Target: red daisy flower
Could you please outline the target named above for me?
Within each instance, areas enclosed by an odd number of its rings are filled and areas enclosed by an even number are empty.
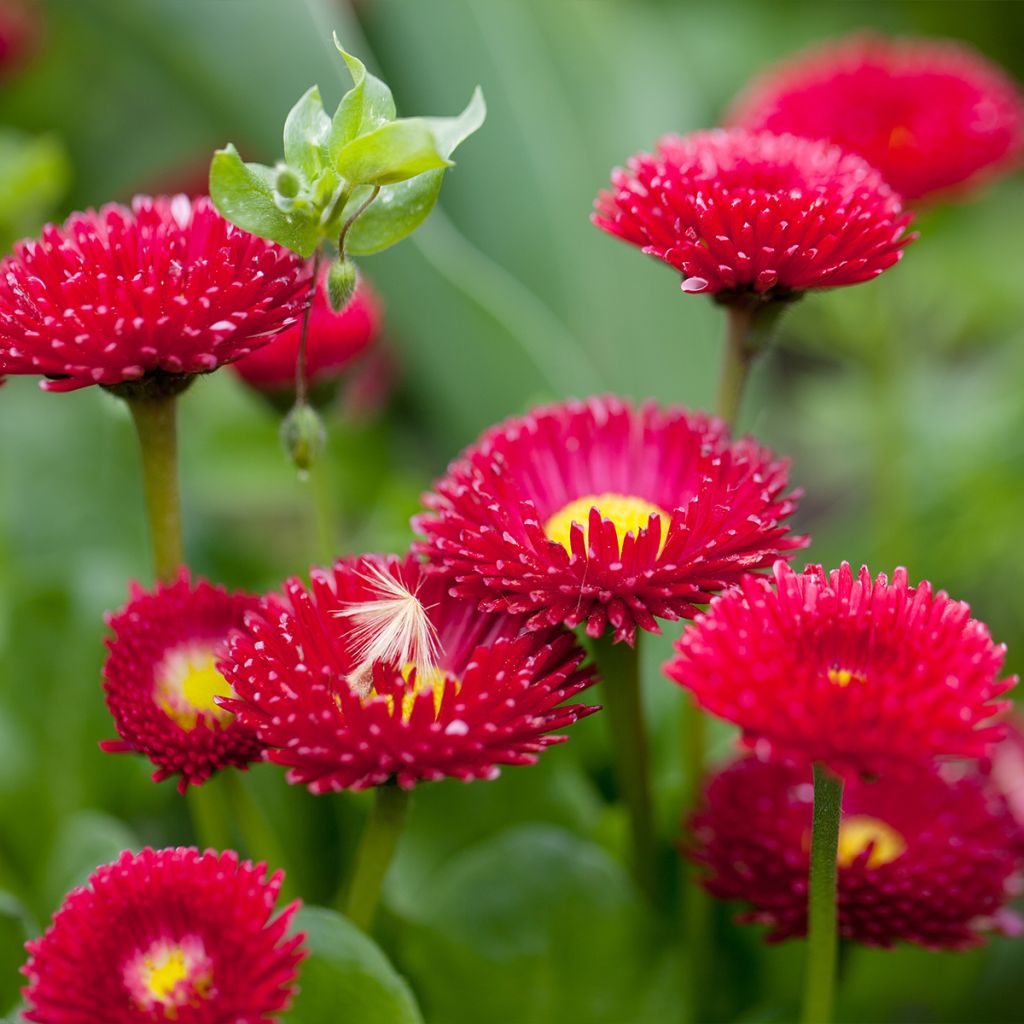
[[[684,137],[665,136],[653,155],[639,154],[613,173],[612,189],[598,195],[593,223],[674,267],[683,274],[683,292],[717,294],[726,302],[751,293],[769,298],[788,298],[807,289],[849,285],[869,280],[897,262],[910,239],[905,230],[910,218],[882,177],[861,158],[823,142],[765,132],[752,133],[737,129],[699,132]]]
[[[47,225],[39,241],[21,242],[0,266],[0,373],[45,375],[44,390],[68,391],[92,384],[111,386],[157,374],[186,375],[206,372],[249,353],[297,318],[308,295],[309,270],[304,261],[283,248],[233,227],[217,213],[208,199],[136,197],[130,209],[116,204],[71,216],[63,226]]]
[[[22,971],[30,980],[23,993],[29,1007],[24,1018],[44,1024],[213,1024],[272,1024],[290,1003],[299,962],[304,958],[303,935],[287,935],[297,902],[273,917],[283,877],[281,871],[267,879],[265,866],[240,861],[234,851],[200,853],[192,847],[122,853],[115,863],[98,868],[85,885],[70,892],[44,936],[26,945],[31,957]]]
[[[731,442],[724,424],[678,407],[634,406],[612,396],[545,407],[491,429],[455,463],[425,501],[430,510],[413,521],[426,540],[419,548],[455,579],[454,595],[477,601],[484,610],[532,614],[527,628],[586,623],[587,634],[598,638],[611,626],[617,641],[634,642],[637,627],[658,633],[656,618],[690,618],[710,594],[753,570],[770,566],[779,555],[805,545],[805,539],[788,534],[785,521],[795,509],[795,494],[785,495],[788,466],[748,439]]]
[[[848,563],[826,575],[821,566],[810,566],[800,575],[780,561],[775,568],[775,585],[763,577],[745,577],[737,588],[717,597],[676,644],[677,655],[666,667],[667,675],[690,690],[705,709],[739,725],[749,746],[787,761],[822,762],[837,773],[888,774],[918,769],[943,756],[980,757],[1005,731],[991,720],[1009,704],[995,700],[1017,681],[998,678],[1006,648],[994,644],[984,624],[971,618],[969,607],[924,582],[911,588],[905,569],[897,569],[890,584],[883,574],[873,580],[866,566],[855,577]]]
[[[327,268],[321,274],[310,314],[306,359],[307,382],[315,398],[319,392],[328,400],[335,396],[340,375],[375,342],[380,329],[381,309],[379,301],[366,281],[362,279],[349,303],[339,312],[333,311],[326,290]],[[269,344],[233,364],[233,368],[248,385],[262,392],[284,393],[290,398],[294,390],[296,367],[302,330],[299,322],[281,333]]]
[[[597,708],[561,704],[594,682],[591,668],[579,669],[584,654],[570,633],[560,630],[521,635],[521,618],[481,614],[473,605],[450,598],[444,578],[424,575],[416,560],[369,556],[313,572],[309,591],[295,578],[285,584],[288,608],[269,607],[249,618],[247,635],[234,635],[229,656],[220,666],[239,698],[223,702],[269,746],[266,758],[289,768],[288,781],[307,785],[312,792],[365,788],[395,781],[404,788],[449,776],[465,780],[495,778],[501,764],[532,764],[546,746],[566,739],[552,734]],[[395,640],[411,602],[423,617],[421,642],[408,650]]]
[[[1020,832],[1003,799],[986,788],[976,772],[954,781],[930,771],[905,780],[851,781],[845,790],[838,851],[838,922],[841,936],[869,945],[886,947],[903,940],[934,948],[961,948],[979,943],[985,929],[1003,926],[1005,902],[1020,889]],[[747,758],[725,769],[708,783],[704,807],[692,818],[693,858],[709,870],[703,884],[715,897],[746,902],[753,908],[739,919],[769,925],[769,942],[806,935],[808,875],[813,793],[809,770]]]
[[[729,121],[747,129],[786,132],[810,138],[828,140],[864,157],[898,193],[910,201],[979,180],[1014,165],[1024,149],[1024,95],[1003,71],[963,44],[938,40],[889,39],[859,36],[804,54],[783,63],[755,81],[736,102]]]
[[[110,652],[104,668],[104,687],[108,706],[121,739],[102,742],[100,747],[109,752],[136,752],[145,754],[157,768],[153,776],[155,782],[179,773],[178,789],[184,794],[189,784],[201,784],[215,771],[228,766],[242,767],[260,758],[263,747],[253,733],[215,703],[215,697],[231,695],[231,689],[215,665],[226,649],[226,640],[231,630],[242,627],[246,613],[260,606],[260,598],[242,593],[232,593],[201,580],[192,587],[185,569],[176,582],[149,592],[134,584],[126,608],[107,618],[114,636],[106,641]]]

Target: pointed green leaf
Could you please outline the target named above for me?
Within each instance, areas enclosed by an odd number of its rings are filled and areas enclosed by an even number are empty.
[[[284,128],[284,154],[286,162],[310,181],[316,178],[323,162],[322,153],[331,131],[331,121],[324,110],[318,86],[312,86],[288,113]]]
[[[380,185],[394,184],[431,170],[450,165],[450,161],[439,152],[432,131],[421,118],[388,121],[369,133],[362,134],[343,148],[335,161],[335,168],[349,183]]]
[[[354,83],[353,87],[343,98],[333,118],[328,148],[332,162],[336,162],[337,156],[345,146],[359,135],[372,130],[384,123],[396,119],[396,109],[391,91],[385,83],[367,72],[361,61],[346,52],[335,34],[334,40],[336,47],[346,62]]]
[[[422,1024],[422,1017],[408,986],[373,941],[342,916],[325,908],[305,907],[296,916],[296,927],[306,932],[310,955],[300,966],[299,993],[287,1018],[291,1024],[317,1024],[336,1019],[341,1007],[344,1011],[344,1018],[362,1024]]]
[[[406,237],[424,221],[436,203],[445,171],[440,169],[425,173],[406,181],[383,188],[374,203],[355,221],[346,239],[346,250],[352,255],[368,255],[382,250]],[[465,110],[455,118],[423,118],[431,128],[441,155],[449,157],[458,145],[481,126],[486,115],[486,107],[481,90],[477,88]]]
[[[311,255],[319,239],[318,223],[302,212],[285,213],[276,205],[274,186],[277,176],[277,170],[262,165],[243,163],[233,144],[215,153],[210,170],[210,196],[219,212],[233,224],[256,235],[276,242],[303,256]]]

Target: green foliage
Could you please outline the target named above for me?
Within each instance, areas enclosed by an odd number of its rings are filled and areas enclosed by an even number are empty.
[[[344,917],[333,911],[319,907],[304,907],[296,916],[296,927],[306,934],[310,953],[302,968],[300,992],[287,1019],[292,1024],[318,1024],[337,1019],[369,1024],[422,1024],[423,1020],[407,983],[395,970],[375,943]]]
[[[0,133],[0,252],[6,252],[17,239],[34,234],[41,223],[50,215],[67,190],[70,179],[70,168],[64,147],[56,137],[48,135],[33,137],[3,128]]]
[[[318,86],[309,89],[287,115],[284,130],[284,161],[275,168],[243,161],[232,144],[215,153],[210,170],[210,195],[222,214],[238,226],[308,256],[325,240],[337,242],[344,256],[346,240],[351,237],[350,251],[363,254],[384,249],[410,234],[427,216],[437,200],[444,169],[452,165],[450,158],[455,148],[481,125],[486,114],[481,92],[477,89],[465,111],[456,118],[399,118],[388,85],[368,73],[362,63],[343,49],[335,36],[335,43],[352,76],[353,86],[342,99],[332,118],[325,112]],[[377,214],[365,230],[358,230],[369,209]]]

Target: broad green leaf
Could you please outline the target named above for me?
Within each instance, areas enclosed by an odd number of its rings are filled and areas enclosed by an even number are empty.
[[[388,86],[375,76],[368,74],[362,62],[346,52],[335,34],[334,41],[336,47],[346,62],[354,83],[353,87],[342,99],[333,118],[328,146],[330,158],[335,163],[342,149],[359,135],[372,130],[384,123],[395,120],[396,110],[392,94]]]
[[[354,255],[368,255],[383,250],[411,234],[427,217],[436,203],[443,179],[444,169],[427,172],[409,180],[385,187],[374,202],[353,225],[346,240],[346,250]],[[441,155],[448,158],[460,144],[481,126],[486,116],[486,105],[481,90],[477,88],[465,110],[455,118],[422,118],[430,126]]]
[[[433,133],[423,119],[414,118],[388,122],[348,143],[338,154],[334,162],[335,169],[349,182],[355,184],[388,185],[409,179],[425,172],[450,165],[450,161],[439,152]]]
[[[305,257],[311,255],[319,239],[319,230],[317,221],[301,212],[286,213],[280,210],[275,200],[274,186],[278,171],[259,164],[243,163],[235,147],[231,144],[215,153],[210,170],[210,196],[220,213],[233,224],[258,236],[272,240]]]
[[[306,933],[311,954],[300,966],[299,993],[287,1018],[290,1024],[315,1024],[342,1019],[360,1024],[422,1024],[423,1019],[407,983],[397,972],[374,942],[344,917],[331,910],[318,907],[305,907],[296,915],[296,927]]]
[[[313,181],[319,174],[323,161],[323,150],[331,131],[331,121],[324,110],[318,86],[312,86],[290,111],[285,122],[283,136],[285,161],[309,181]]]

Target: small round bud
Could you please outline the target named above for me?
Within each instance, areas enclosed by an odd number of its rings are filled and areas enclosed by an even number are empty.
[[[314,408],[308,404],[294,405],[281,424],[281,439],[287,453],[297,468],[303,471],[308,470],[323,451],[326,444],[326,430],[321,418]]]
[[[287,167],[282,167],[278,172],[275,184],[275,189],[280,196],[287,198],[293,198],[297,197],[301,189],[301,182],[298,176],[294,171]]]
[[[343,260],[339,259],[330,266],[328,276],[328,294],[332,308],[337,312],[346,306],[353,295],[358,282],[358,270],[355,263],[348,259]]]

